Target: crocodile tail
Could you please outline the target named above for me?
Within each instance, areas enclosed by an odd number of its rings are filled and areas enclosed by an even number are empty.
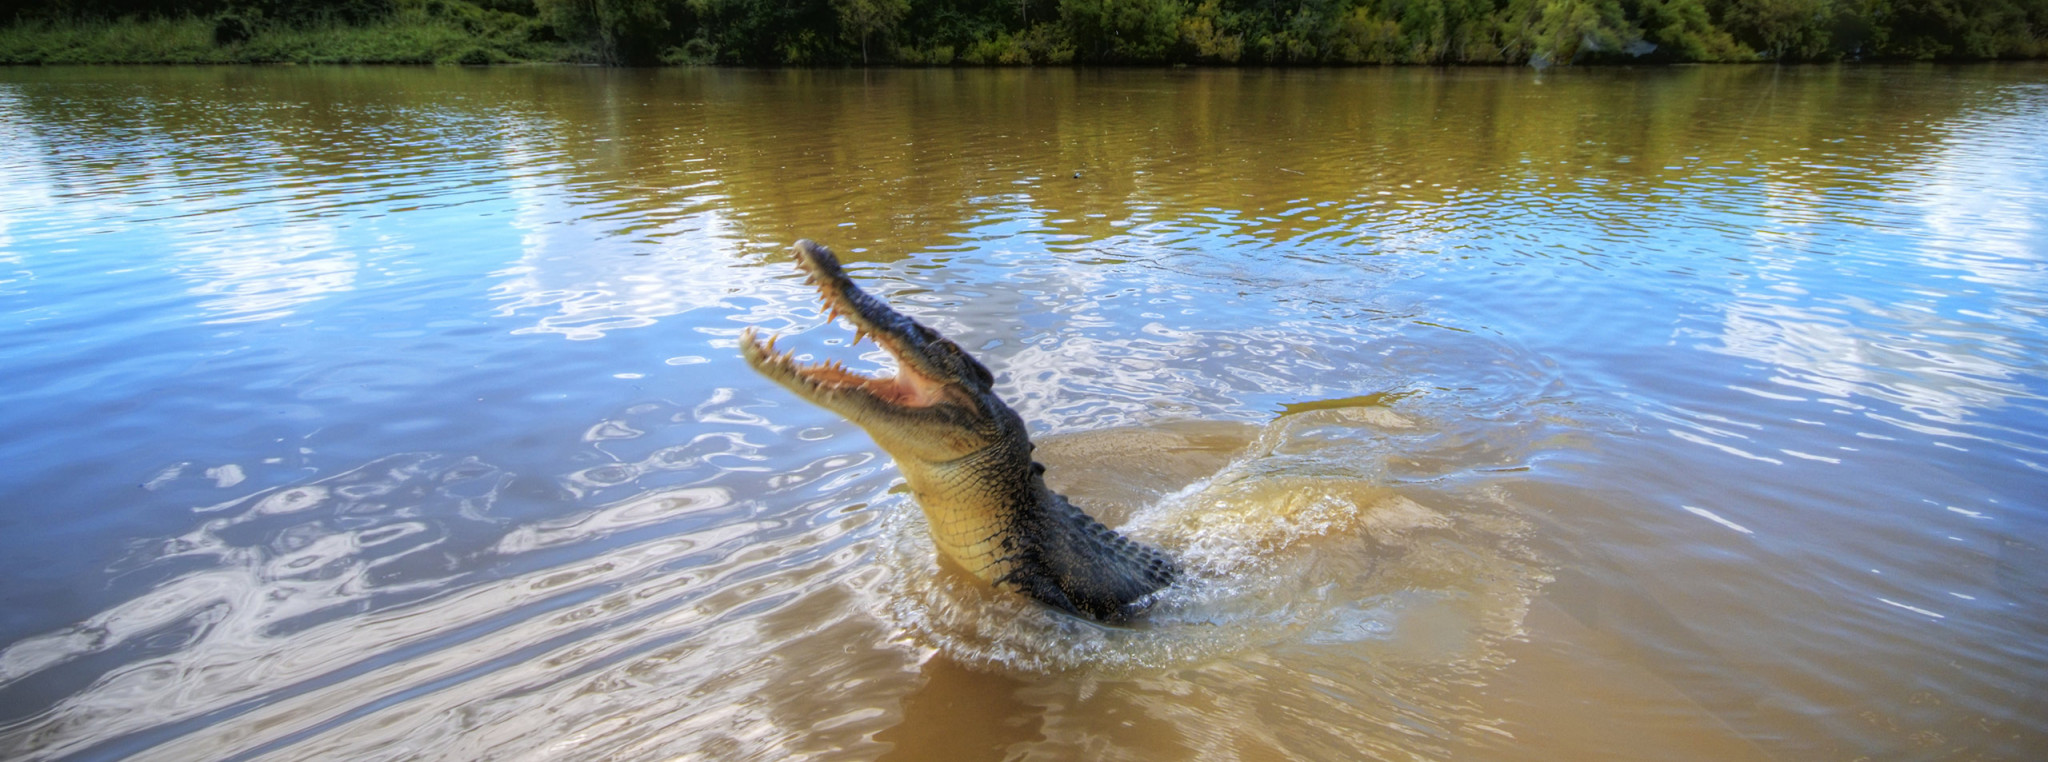
[[[1037,545],[1046,578],[1020,581],[1028,594],[1056,607],[1074,611],[1108,623],[1118,623],[1143,612],[1150,605],[1149,595],[1171,584],[1180,572],[1174,562],[1160,550],[1132,540],[1098,522],[1058,494],[1052,494],[1043,513],[1042,542]],[[1046,587],[1056,588],[1060,596],[1050,595]]]

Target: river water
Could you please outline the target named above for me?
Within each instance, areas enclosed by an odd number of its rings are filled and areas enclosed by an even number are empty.
[[[2027,760],[2048,754],[2048,66],[1528,70],[617,71],[571,68],[61,68],[0,70],[0,757],[11,759],[978,759]],[[859,429],[755,376],[737,356],[744,328],[779,331],[804,353],[874,371],[888,358],[823,319],[785,253],[802,236],[835,246],[859,281],[979,355],[1032,429],[1051,482],[1104,519],[1179,556],[1189,576],[1143,623],[1113,630],[1057,617],[940,564],[892,464]]]

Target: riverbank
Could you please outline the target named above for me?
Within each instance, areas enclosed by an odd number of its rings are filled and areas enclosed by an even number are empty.
[[[1978,60],[2048,58],[2048,0],[1587,0],[1337,0],[1285,9],[1257,0],[1021,0],[980,6],[966,0],[791,0],[777,4],[724,0],[364,0],[345,5],[349,12],[296,10],[284,0],[251,11],[209,0],[171,0],[183,14],[149,16],[119,0],[80,0],[74,18],[19,18],[0,29],[0,64],[453,63],[575,62],[632,65],[726,64],[799,66],[1121,64],[1271,65],[1667,63],[1876,60]]]
[[[306,23],[265,23],[236,16],[67,21],[33,21],[0,28],[0,64],[248,64],[271,63],[328,64],[486,64],[528,62],[568,62],[593,58],[582,47],[549,37],[535,20],[510,13],[492,12],[468,4],[450,4],[454,12],[429,13],[423,8],[405,9],[383,18],[357,24],[331,20]]]

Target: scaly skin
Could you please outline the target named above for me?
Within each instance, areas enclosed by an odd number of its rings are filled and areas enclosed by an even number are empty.
[[[1164,554],[1110,530],[1046,487],[1023,422],[994,392],[992,374],[956,344],[859,289],[849,280],[830,251],[805,239],[792,248],[798,265],[817,288],[828,316],[848,319],[855,331],[854,344],[870,336],[899,362],[899,375],[872,377],[850,371],[837,362],[801,365],[789,354],[774,351],[774,337],[763,343],[749,329],[741,344],[744,357],[761,374],[861,426],[896,461],[924,513],[937,549],[958,565],[999,588],[1021,592],[1060,610],[1114,624],[1143,612],[1153,593],[1171,583],[1179,571]]]

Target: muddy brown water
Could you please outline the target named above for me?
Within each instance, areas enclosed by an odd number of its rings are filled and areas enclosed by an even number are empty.
[[[611,71],[569,68],[56,68],[0,70],[0,513],[0,755],[10,759],[975,759],[2028,760],[2048,753],[2048,172],[2048,66],[2026,65],[1550,70]],[[834,245],[860,281],[981,356],[1037,437],[1050,481],[1110,523],[1170,550],[1190,573],[1142,623],[1110,629],[1052,615],[939,563],[891,463],[858,429],[752,375],[735,349],[745,327],[785,333],[784,345],[872,370],[887,358],[824,322],[783,252],[799,236]]]

